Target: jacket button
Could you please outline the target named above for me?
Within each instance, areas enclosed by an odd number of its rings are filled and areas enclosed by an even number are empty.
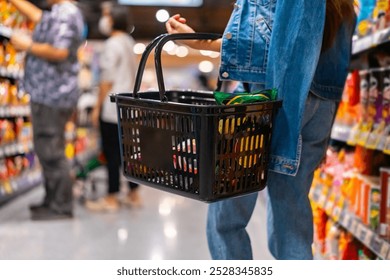
[[[230,32],[226,33],[226,36],[225,37],[230,40],[232,38],[232,34]]]
[[[229,73],[227,72],[223,72],[222,75],[223,78],[228,78],[229,77]]]
[[[239,9],[241,7],[236,3],[235,2],[234,7],[235,9]]]

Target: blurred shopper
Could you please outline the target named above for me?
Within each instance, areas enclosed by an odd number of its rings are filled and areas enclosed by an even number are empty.
[[[51,11],[43,11],[28,1],[20,0],[9,0],[16,8],[30,20],[36,24],[32,36],[16,32],[11,36],[11,42],[15,48],[27,52],[24,80],[23,82],[25,90],[31,95],[31,115],[32,119],[34,148],[43,169],[44,184],[46,193],[42,203],[30,206],[32,220],[43,220],[69,218],[73,217],[73,207],[72,190],[73,180],[71,176],[69,163],[64,154],[65,146],[64,131],[66,123],[74,111],[79,95],[77,77],[79,69],[77,57],[77,50],[83,39],[84,24],[82,14],[72,1],[60,0],[47,0],[47,4],[51,7]]]
[[[99,28],[101,33],[110,37],[106,40],[104,48],[101,54],[100,65],[101,70],[98,100],[92,114],[92,121],[95,126],[100,126],[100,130],[102,141],[102,147],[107,163],[106,165],[108,173],[108,195],[97,201],[87,201],[86,205],[90,210],[105,211],[117,211],[120,205],[118,197],[120,189],[120,166],[121,162],[118,132],[118,123],[116,107],[115,103],[110,102],[109,94],[112,93],[130,92],[133,88],[136,72],[137,61],[133,52],[134,40],[129,34],[129,16],[126,8],[115,4],[104,3],[102,7],[102,17],[99,23]],[[138,190],[139,186],[133,182],[128,182],[129,190],[128,194],[124,202],[132,206],[140,206],[141,202]]]

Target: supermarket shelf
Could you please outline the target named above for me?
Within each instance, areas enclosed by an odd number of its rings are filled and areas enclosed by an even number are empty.
[[[390,27],[385,29],[377,32],[371,35],[366,36],[362,38],[357,39],[353,41],[352,50],[352,54],[355,55],[368,50],[379,45],[384,44],[390,42]]]
[[[361,220],[348,210],[348,203],[341,198],[337,199],[329,199],[332,195],[323,190],[326,187],[318,183],[317,185],[313,186],[310,195],[311,200],[319,207],[325,210],[328,216],[347,230],[381,259],[390,260],[390,243],[383,239],[375,232],[362,223]]]
[[[37,186],[42,183],[42,175],[40,169],[37,168],[30,171],[23,173],[20,177],[9,180],[4,181],[0,183],[0,205],[1,205],[13,199],[19,195]]]
[[[33,151],[33,143],[31,142],[29,142],[25,144],[23,144],[19,142],[14,142],[12,143],[7,144],[3,145],[0,145],[0,158],[12,156],[20,154],[28,153]]]
[[[4,38],[8,38],[9,39],[12,35],[13,32],[11,28],[3,25],[0,25],[0,36]]]
[[[0,118],[20,117],[25,117],[29,116],[31,111],[29,105],[21,105],[17,106],[0,106]]]
[[[347,142],[349,138],[351,131],[352,127],[348,125],[339,124],[335,123],[332,128],[331,134],[331,138],[335,140],[343,142]]]
[[[359,145],[364,147],[367,149],[374,150],[386,153],[388,153],[385,148],[385,143],[386,139],[382,137],[382,135],[377,136],[373,134],[372,138],[371,138],[371,134],[369,134],[369,138],[373,139],[377,137],[381,137],[380,141],[374,147],[367,144],[363,144],[352,143],[349,139],[354,137],[351,137],[354,128],[351,126],[335,123],[332,128],[331,135],[331,139],[336,140],[342,142],[348,143],[348,145],[353,146]],[[388,132],[385,132],[385,135],[388,135]]]
[[[24,71],[19,69],[20,68],[12,68],[0,67],[0,77],[16,80],[23,78],[24,74]]]

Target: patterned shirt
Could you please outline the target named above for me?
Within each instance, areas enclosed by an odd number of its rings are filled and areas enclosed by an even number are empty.
[[[51,11],[44,11],[41,20],[36,26],[33,33],[33,41],[39,43],[47,43],[57,48],[70,50],[67,60],[56,62],[46,60],[33,55],[28,55],[26,59],[24,82],[24,87],[27,92],[30,93],[32,102],[50,106],[67,108],[76,106],[79,95],[78,78],[79,66],[77,56],[77,51],[82,41],[84,24],[82,15],[78,8],[70,2],[66,2],[53,5]]]

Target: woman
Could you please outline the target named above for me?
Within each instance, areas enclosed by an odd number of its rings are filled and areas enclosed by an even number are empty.
[[[103,16],[99,24],[99,28],[104,35],[110,36],[105,43],[100,59],[101,76],[99,88],[99,95],[97,103],[92,113],[92,121],[95,126],[100,125],[103,152],[107,161],[108,179],[108,195],[100,200],[96,201],[89,201],[85,204],[90,210],[113,211],[119,210],[119,205],[118,194],[120,190],[120,151],[118,135],[116,104],[111,102],[109,98],[110,93],[130,92],[132,90],[136,72],[136,58],[133,52],[134,40],[128,33],[129,26],[127,9],[117,5],[103,7]],[[139,196],[137,184],[129,182],[129,192],[125,202],[133,206],[140,206],[141,201]]]
[[[267,186],[268,194],[268,242],[270,251],[276,259],[312,259],[313,221],[311,206],[308,196],[314,173],[325,153],[338,102],[341,97],[347,73],[351,49],[351,40],[354,29],[355,18],[353,0],[334,0],[322,1],[300,0],[295,1],[281,0],[255,1],[237,0],[222,39],[213,41],[189,41],[188,45],[197,49],[208,49],[221,52],[220,78],[224,80],[235,80],[249,83],[251,91],[266,88],[276,88],[283,105],[276,115],[273,134]],[[246,228],[254,209],[258,194],[249,195],[210,204],[208,213],[207,232],[210,253],[214,259],[252,259],[251,243]],[[195,32],[180,15],[175,15],[166,22],[167,33]]]

